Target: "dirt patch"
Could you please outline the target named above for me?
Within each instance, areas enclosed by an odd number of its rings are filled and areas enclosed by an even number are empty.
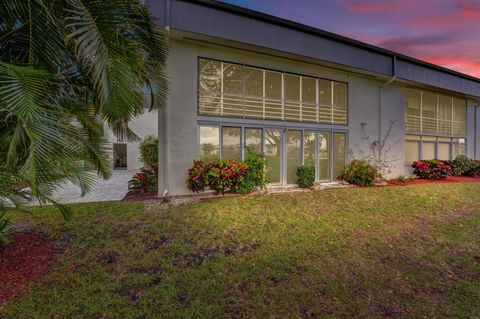
[[[56,262],[56,250],[52,242],[44,236],[40,234],[29,232],[20,232],[9,236],[10,244],[0,249],[0,306],[11,298],[24,295],[27,291],[28,284],[36,280],[46,273]]]
[[[418,179],[400,181],[396,179],[387,180],[385,184],[377,186],[383,187],[381,186],[403,186],[423,184],[434,184],[453,183],[476,182],[480,182],[480,177],[455,176],[449,176],[445,179],[437,180],[422,179]]]
[[[157,194],[156,192],[150,192],[140,193],[129,191],[124,197],[122,200],[123,201],[139,201],[156,200],[158,199]]]

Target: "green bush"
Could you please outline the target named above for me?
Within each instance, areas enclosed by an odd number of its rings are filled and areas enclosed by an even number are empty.
[[[186,183],[188,189],[194,192],[204,191],[207,187],[216,192],[222,194],[229,192],[232,193],[238,192],[238,190],[243,181],[244,176],[248,170],[248,167],[242,162],[238,162],[231,160],[214,160],[206,161],[200,160],[198,161],[194,161],[193,167],[189,169]]]
[[[423,179],[445,179],[451,174],[452,168],[446,161],[438,160],[422,160],[413,162],[412,168],[414,168],[413,173],[419,177]]]
[[[238,192],[246,194],[251,192],[258,188],[259,189],[265,188],[268,183],[268,180],[266,176],[266,160],[263,154],[258,154],[254,152],[247,148],[247,157],[244,163],[248,168],[247,172],[245,174],[241,183],[238,188]]]
[[[452,170],[451,174],[454,175],[461,176],[459,175],[464,175],[471,169],[472,165],[472,160],[470,160],[467,156],[463,155],[459,155],[452,161],[451,162]]]
[[[142,193],[153,192],[157,191],[158,181],[157,175],[154,169],[150,169],[142,167],[139,172],[136,173],[128,183],[128,189],[133,192],[138,193]]]
[[[471,165],[470,169],[466,172],[465,173],[466,176],[476,177],[480,177],[480,160],[471,160]]]
[[[2,213],[0,213],[0,248],[2,245],[6,245],[8,243],[7,234],[7,228],[8,220],[4,218],[4,212]]]
[[[381,178],[381,174],[378,171],[378,169],[366,161],[364,160],[352,160],[342,171],[339,178],[351,184],[362,186],[373,186],[376,181]]]
[[[298,167],[296,172],[297,180],[297,184],[302,188],[308,188],[312,187],[315,181],[315,167],[311,165],[303,165]]]
[[[156,167],[158,164],[158,138],[152,135],[148,135],[148,136],[144,138],[139,147],[140,153],[140,162],[141,162],[145,165],[152,167]]]

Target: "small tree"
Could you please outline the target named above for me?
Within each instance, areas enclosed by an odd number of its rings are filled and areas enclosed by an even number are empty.
[[[152,135],[150,135],[146,136],[140,144],[139,150],[140,148],[140,161],[145,165],[152,167],[156,167],[158,164],[158,138]]]

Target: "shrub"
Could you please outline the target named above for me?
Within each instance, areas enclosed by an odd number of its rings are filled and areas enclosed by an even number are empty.
[[[421,161],[416,161],[411,165],[414,169],[413,173],[423,179],[444,179],[450,174],[452,170],[451,166],[440,160],[419,160]]]
[[[6,245],[8,243],[7,234],[7,228],[8,220],[4,218],[3,219],[4,213],[0,213],[0,248],[2,245]]]
[[[202,160],[193,160],[193,167],[188,170],[187,181],[187,187],[190,191],[199,193],[197,192],[205,191],[208,185],[207,178],[207,171],[209,170],[209,166],[207,162]]]
[[[472,160],[471,163],[470,169],[466,172],[465,173],[466,176],[476,177],[480,177],[480,160]]]
[[[148,136],[144,138],[139,147],[140,153],[140,162],[141,162],[145,165],[152,167],[156,167],[158,164],[158,138],[152,135],[148,135]]]
[[[194,192],[204,191],[207,187],[216,192],[222,194],[229,192],[237,192],[243,181],[244,176],[248,170],[248,167],[242,162],[237,162],[233,160],[212,160],[210,161],[194,161],[194,166],[188,170],[187,185],[188,189]]]
[[[311,165],[303,165],[298,167],[296,172],[297,180],[297,184],[302,188],[308,188],[312,187],[315,181],[315,167]]]
[[[139,172],[136,173],[128,183],[128,189],[133,192],[138,193],[154,192],[157,190],[158,182],[157,175],[154,169],[150,168],[151,169],[142,167]]]
[[[463,175],[471,169],[473,163],[472,162],[467,156],[463,155],[458,155],[454,160],[450,162],[452,167],[452,171],[451,174],[454,175]]]
[[[399,175],[397,179],[398,181],[402,183],[405,182],[405,176],[401,175]]]
[[[268,180],[266,176],[266,160],[263,154],[258,154],[254,152],[247,148],[247,159],[243,162],[248,168],[248,169],[243,178],[243,179],[238,188],[238,192],[243,193],[249,193],[257,188],[264,189],[268,183]]]
[[[364,160],[352,160],[342,171],[339,178],[351,184],[362,186],[373,186],[376,181],[381,178],[381,175],[376,167],[372,165],[368,162]]]

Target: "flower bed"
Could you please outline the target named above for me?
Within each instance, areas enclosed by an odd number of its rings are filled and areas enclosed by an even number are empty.
[[[480,182],[480,177],[458,176],[448,176],[444,179],[421,179],[419,178],[410,180],[406,179],[402,181],[396,179],[392,179],[385,181],[388,183],[384,186],[402,186],[415,185],[424,184],[447,183],[453,183],[476,182]]]
[[[445,162],[440,160],[423,160],[419,161],[415,161],[412,165],[414,169],[413,173],[419,177],[423,179],[444,179],[452,172],[452,167]]]

